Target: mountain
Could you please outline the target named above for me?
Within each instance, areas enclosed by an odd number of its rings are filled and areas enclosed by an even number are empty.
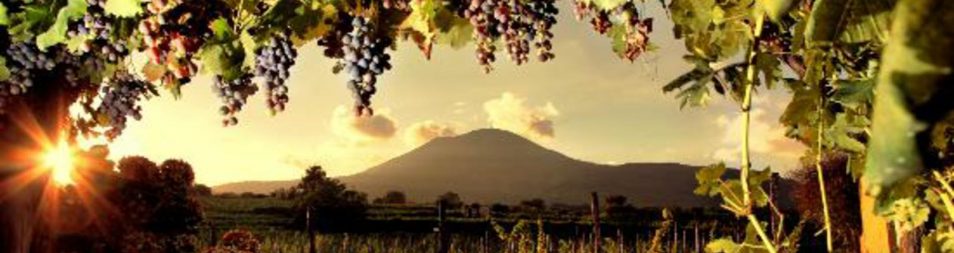
[[[590,192],[598,192],[603,196],[613,194],[626,196],[635,206],[673,206],[684,207],[713,206],[717,204],[717,199],[697,196],[691,193],[697,184],[694,175],[698,167],[673,163],[633,163],[618,165],[605,165],[578,160],[546,148],[510,132],[492,129],[481,129],[460,136],[437,138],[409,152],[354,175],[339,178],[342,182],[373,197],[380,196],[391,189],[405,192],[410,200],[418,202],[431,202],[439,195],[449,191],[457,192],[466,202],[492,203],[496,202],[513,203],[533,198],[542,198],[550,203],[583,204],[589,201]],[[286,187],[294,185],[296,181],[248,182],[215,187],[216,192],[245,192],[270,187]]]

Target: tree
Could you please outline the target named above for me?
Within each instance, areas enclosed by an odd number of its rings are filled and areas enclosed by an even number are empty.
[[[377,198],[373,201],[376,204],[394,204],[398,205],[407,203],[406,197],[404,193],[400,191],[396,191],[392,190],[387,192],[383,197]]]
[[[604,198],[606,204],[604,208],[605,216],[604,220],[610,223],[622,223],[633,222],[637,220],[636,212],[636,208],[629,204],[627,198],[621,195],[609,195]]]
[[[544,200],[539,198],[533,198],[535,199],[521,201],[520,206],[525,209],[534,212],[538,212],[542,211],[546,209],[546,204]]]
[[[141,244],[153,244],[164,251],[177,252],[195,251],[198,226],[202,219],[202,210],[196,198],[195,192],[190,190],[194,187],[194,175],[191,165],[181,160],[167,160],[158,166],[147,158],[135,156],[121,159],[117,166],[120,172],[120,185],[117,189],[113,205],[123,211],[118,220],[124,222],[124,226],[132,230],[124,230],[121,241],[124,249],[134,249]]]
[[[443,204],[446,209],[460,209],[464,204],[461,198],[457,193],[449,191],[441,195],[437,198],[436,202]]]
[[[34,160],[18,151],[40,152],[48,143],[42,139],[57,140],[80,135],[98,135],[113,138],[121,134],[128,120],[142,117],[138,102],[157,95],[160,86],[175,97],[200,69],[215,77],[215,89],[222,98],[223,124],[233,125],[249,97],[263,87],[268,107],[276,114],[284,109],[288,100],[287,75],[297,53],[294,46],[318,41],[326,56],[338,61],[333,70],[347,75],[356,114],[369,115],[377,79],[391,67],[388,50],[401,38],[417,44],[427,58],[436,43],[458,47],[473,41],[478,62],[489,73],[498,42],[518,65],[529,61],[530,44],[540,62],[552,59],[552,28],[557,10],[553,0],[511,1],[400,0],[334,1],[288,0],[267,1],[197,0],[146,1],[128,0],[39,0],[35,1],[4,1],[0,7],[0,136],[0,176],[6,180],[37,166]],[[954,9],[954,2],[941,0],[883,0],[861,1],[833,0],[673,0],[661,2],[674,26],[673,34],[684,42],[688,60],[695,68],[662,88],[666,92],[676,92],[682,106],[702,106],[711,100],[714,91],[738,102],[743,117],[740,179],[720,182],[719,176],[701,177],[702,193],[712,196],[741,196],[730,211],[750,221],[763,247],[772,253],[782,242],[770,240],[752,210],[766,205],[759,175],[751,169],[748,129],[756,91],[784,87],[794,95],[781,120],[789,136],[814,149],[805,155],[815,159],[821,188],[825,177],[820,165],[825,150],[849,152],[854,176],[861,178],[862,203],[865,231],[886,230],[887,225],[871,212],[890,219],[906,232],[927,222],[929,216],[943,227],[954,226],[944,215],[920,215],[933,212],[946,213],[920,196],[925,192],[941,192],[940,199],[954,197],[943,189],[950,177],[945,170],[953,164],[950,89],[954,59],[952,28],[954,20],[943,18]],[[612,39],[612,48],[620,57],[631,61],[652,48],[648,42],[654,19],[639,15],[637,1],[574,1],[578,17],[592,24],[595,31]],[[0,206],[4,252],[27,252],[32,242],[22,230],[35,224],[34,203],[41,197],[42,185],[31,181]],[[144,55],[151,62],[140,65],[128,64],[132,54]],[[722,183],[736,185],[726,193],[719,189]],[[826,229],[828,249],[832,250],[830,229]],[[69,114],[73,104],[83,112]],[[919,212],[901,212],[910,206]],[[876,238],[872,241],[888,242],[889,238]],[[15,191],[4,187],[3,194]]]
[[[194,190],[197,196],[204,197],[208,197],[213,196],[211,187],[208,186],[204,184],[196,184],[194,188]]]
[[[297,216],[298,224],[306,222],[306,213],[310,211],[312,226],[321,229],[344,229],[349,224],[363,220],[365,216],[367,201],[366,194],[352,190],[348,190],[346,186],[336,179],[328,177],[320,166],[313,166],[307,169],[306,173],[295,188]]]

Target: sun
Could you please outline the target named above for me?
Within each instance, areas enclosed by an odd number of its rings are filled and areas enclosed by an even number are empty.
[[[62,186],[73,184],[72,173],[74,169],[74,159],[70,147],[65,141],[61,141],[59,144],[46,151],[46,152],[43,156],[44,167],[49,168],[52,173],[52,178],[55,183]]]

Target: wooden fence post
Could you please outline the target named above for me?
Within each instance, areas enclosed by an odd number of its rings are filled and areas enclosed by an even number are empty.
[[[445,253],[449,252],[450,245],[449,244],[449,233],[445,233],[445,204],[443,200],[439,200],[437,203],[437,207],[438,223],[436,230],[437,230],[438,242],[437,247],[438,247],[436,252],[441,253]]]
[[[317,250],[315,242],[315,237],[314,228],[312,224],[312,208],[310,205],[306,210],[306,228],[308,236],[309,246],[309,253],[317,253]]]
[[[599,206],[599,198],[597,192],[591,192],[591,214],[593,221],[593,253],[599,253],[601,246],[601,242],[602,238],[600,234],[601,231],[600,226],[600,214],[601,210]]]

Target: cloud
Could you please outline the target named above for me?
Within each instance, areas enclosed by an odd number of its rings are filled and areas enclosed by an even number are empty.
[[[407,145],[415,147],[423,144],[433,139],[440,137],[449,137],[456,136],[458,133],[453,125],[437,123],[427,119],[426,121],[414,123],[404,130],[404,140]]]
[[[751,114],[749,145],[751,152],[760,156],[767,157],[773,160],[794,161],[800,157],[804,149],[803,145],[791,139],[785,137],[785,130],[783,126],[767,119],[765,110],[759,109],[754,109]],[[721,147],[714,152],[712,156],[716,159],[731,162],[739,162],[741,153],[741,146],[743,135],[743,128],[742,123],[744,119],[742,114],[731,117],[724,115],[719,116],[714,123],[723,130],[724,134],[721,141]]]
[[[505,92],[500,97],[485,102],[483,106],[492,127],[507,130],[530,137],[542,139],[549,139],[555,137],[554,123],[552,118],[559,115],[559,113],[552,103],[547,102],[544,106],[530,107],[525,104],[526,99],[518,97],[509,92]]]
[[[374,116],[368,117],[367,116],[361,117],[356,116],[350,109],[344,106],[339,106],[333,111],[330,123],[332,132],[337,136],[342,137],[355,143],[365,143],[390,139],[394,136],[397,130],[395,121],[389,116],[387,110],[380,110],[376,112]]]

